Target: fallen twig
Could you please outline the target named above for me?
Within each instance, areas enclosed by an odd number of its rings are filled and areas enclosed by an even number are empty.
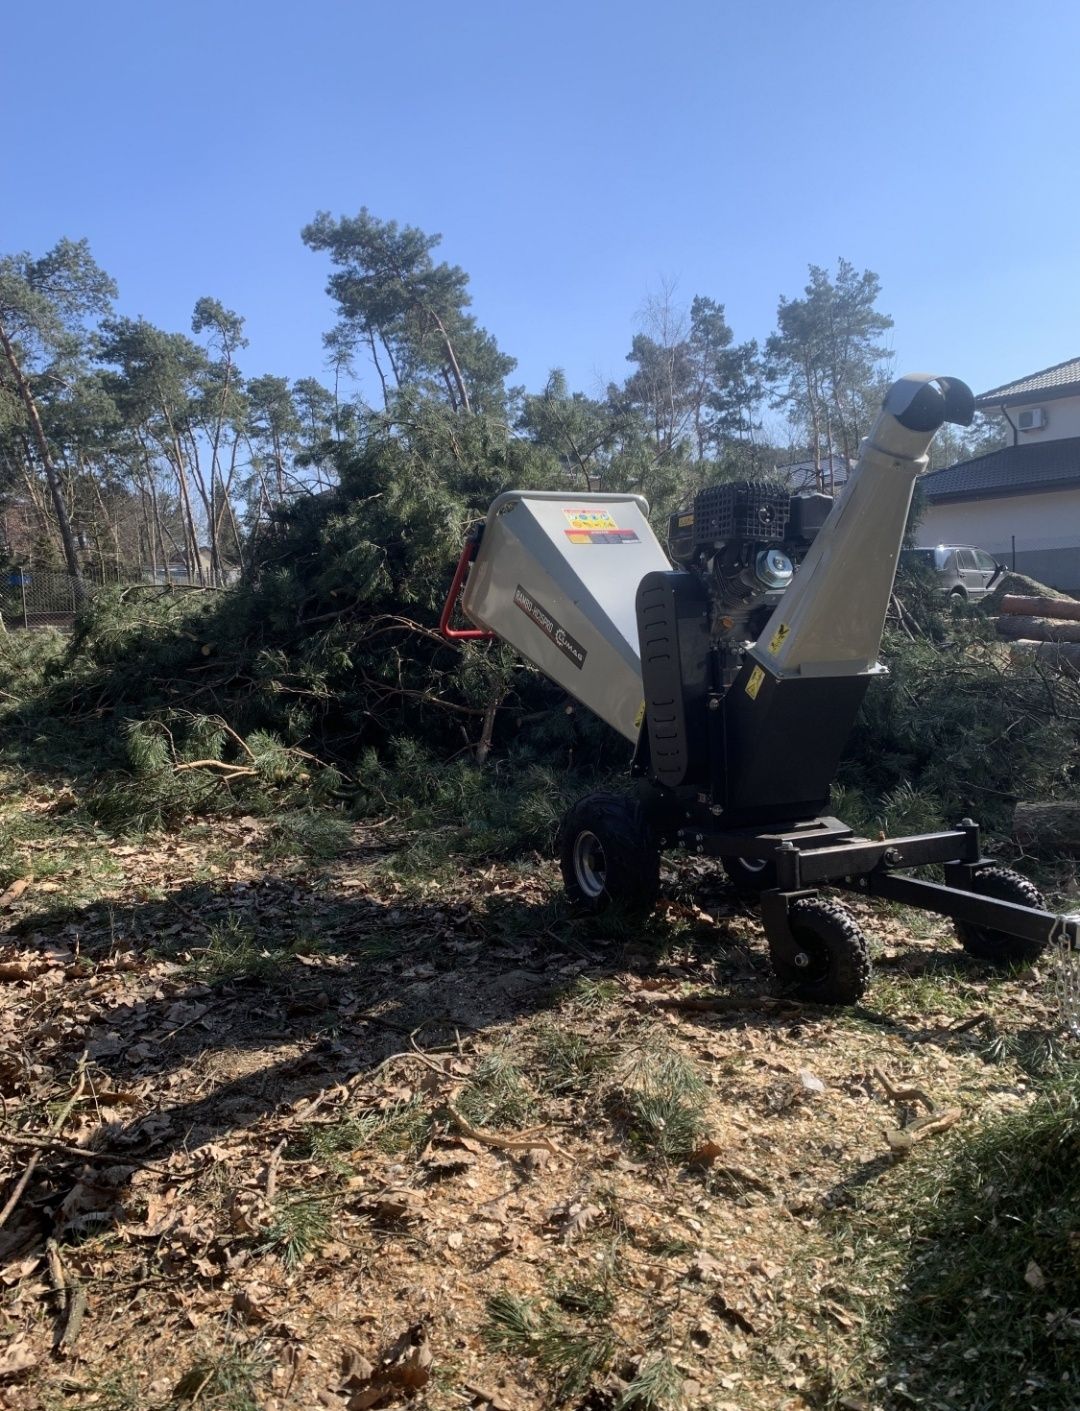
[[[256,768],[214,759],[204,759],[179,763],[174,766],[174,772],[180,772],[203,768],[224,770],[226,778],[255,776],[258,772]]]
[[[513,1138],[501,1136],[472,1126],[448,1101],[445,1109],[462,1134],[483,1144],[505,1151],[525,1151],[535,1149],[543,1149],[554,1155],[562,1154],[549,1137],[534,1135],[535,1129],[531,1132],[524,1132]]]
[[[889,1098],[897,1102],[904,1102],[917,1101],[923,1104],[929,1113],[933,1113],[938,1110],[937,1106],[927,1094],[920,1089],[911,1086],[899,1087],[893,1085],[891,1081],[880,1068],[875,1067],[872,1071],[874,1076],[879,1082]]]
[[[48,1136],[38,1136],[20,1133],[0,1133],[0,1144],[31,1148],[40,1156],[48,1152],[85,1161],[110,1164],[116,1166],[131,1166],[174,1177],[176,1173],[156,1164],[149,1163],[129,1154],[72,1146]]]
[[[47,1145],[46,1141],[23,1142],[15,1139],[14,1134],[0,1134],[0,1140],[13,1145],[29,1145],[37,1148],[31,1156],[11,1195],[0,1212],[0,1228],[2,1228],[16,1207],[26,1189],[30,1179],[41,1159],[42,1151]],[[56,1133],[61,1129],[84,1090],[86,1083],[86,1067],[88,1055],[84,1051],[78,1063],[78,1081],[76,1087],[49,1128],[50,1133]]]
[[[988,1021],[990,1017],[985,1011],[980,1011],[979,1013],[967,1019],[950,1026],[949,1032],[956,1034],[960,1034],[971,1030]]]
[[[746,1010],[758,1010],[768,1012],[802,1008],[798,1000],[763,995],[742,997],[725,995],[673,997],[652,1000],[642,997],[634,997],[633,1002],[642,1008],[654,1010],[669,1009],[691,1013],[732,1012]]]
[[[918,1141],[947,1129],[957,1122],[962,1114],[961,1108],[952,1108],[930,1113],[914,1121],[906,1127],[887,1130],[884,1135],[893,1153],[904,1154]]]
[[[73,1276],[67,1278],[57,1242],[53,1237],[46,1242],[46,1251],[50,1278],[63,1319],[54,1339],[54,1349],[59,1352],[68,1352],[79,1335],[87,1305],[87,1295],[85,1287]]]
[[[63,1330],[58,1345],[59,1350],[66,1352],[72,1350],[81,1330],[88,1300],[86,1288],[80,1283],[74,1281],[70,1286],[67,1307],[67,1313]]]
[[[884,1134],[887,1143],[894,1154],[902,1155],[909,1151],[913,1145],[927,1137],[952,1127],[962,1114],[960,1107],[942,1109],[922,1090],[913,1086],[895,1086],[880,1068],[873,1068],[873,1074],[891,1100],[898,1102],[920,1101],[926,1108],[927,1113],[902,1127],[887,1129]]]
[[[287,1144],[287,1138],[283,1137],[271,1153],[267,1163],[265,1179],[265,1193],[267,1202],[272,1203],[276,1196],[277,1176],[281,1159]]]

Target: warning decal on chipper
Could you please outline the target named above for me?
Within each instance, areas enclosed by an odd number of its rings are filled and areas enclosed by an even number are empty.
[[[772,654],[776,654],[780,649],[791,630],[789,624],[781,623],[776,630],[768,644],[768,651]]]
[[[540,629],[579,670],[583,667],[587,652],[524,588],[518,585],[514,594],[514,602]]]
[[[620,528],[609,511],[601,509],[564,508],[563,512],[569,524],[564,533],[571,544],[602,544],[639,542],[639,537],[635,530]]]
[[[756,700],[765,676],[764,670],[759,666],[755,666],[746,683],[745,689],[746,693],[752,700]]]

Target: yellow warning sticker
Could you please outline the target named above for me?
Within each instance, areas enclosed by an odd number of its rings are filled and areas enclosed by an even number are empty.
[[[790,625],[781,623],[773,635],[768,645],[768,651],[775,655],[780,649],[784,641],[790,632]]]
[[[764,670],[759,666],[755,666],[746,684],[745,689],[746,693],[752,700],[756,700],[761,686],[764,680],[765,676]]]
[[[640,729],[645,716],[646,709],[646,705],[643,700],[634,718],[634,725],[636,729]]]
[[[614,518],[606,509],[576,509],[566,508],[563,512],[568,521],[570,531],[587,531],[616,530],[618,526]]]
[[[691,527],[694,523],[694,514],[685,514],[679,516],[677,520],[677,527],[682,528]]]

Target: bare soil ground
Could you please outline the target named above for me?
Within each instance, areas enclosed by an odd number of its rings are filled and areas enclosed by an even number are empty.
[[[891,1403],[905,1370],[865,1323],[867,1303],[900,1295],[861,1284],[861,1259],[834,1216],[862,1190],[901,1181],[906,1160],[933,1160],[933,1133],[906,1159],[895,1132],[926,1105],[885,1091],[915,1086],[960,1126],[1027,1099],[1028,1083],[1009,1046],[1051,1026],[1051,995],[1035,971],[997,977],[963,957],[945,924],[898,912],[860,910],[877,945],[875,986],[858,1010],[800,1007],[772,990],[758,922],[722,885],[691,871],[673,877],[664,911],[643,931],[568,917],[551,863],[538,858],[417,883],[393,877],[386,830],[357,828],[353,851],[319,864],[268,858],[260,823],[242,819],[146,844],[35,836],[23,846],[26,879],[0,896],[0,1404],[13,1408],[361,1408],[403,1405],[521,1411],[545,1408],[868,1408]],[[28,799],[22,807],[43,814],[64,801]]]

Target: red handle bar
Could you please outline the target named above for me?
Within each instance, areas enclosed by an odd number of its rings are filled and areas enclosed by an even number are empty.
[[[439,625],[439,632],[446,640],[494,640],[498,634],[487,630],[474,628],[464,629],[455,629],[449,625],[470,566],[476,555],[480,541],[479,535],[470,534],[465,541],[441,615]]]

